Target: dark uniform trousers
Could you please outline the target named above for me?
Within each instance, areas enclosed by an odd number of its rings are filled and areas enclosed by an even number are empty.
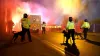
[[[45,27],[42,27],[42,34],[45,34]]]
[[[83,31],[84,35],[84,39],[88,38],[87,37],[88,28],[84,28]]]
[[[29,41],[33,41],[31,39],[30,30],[22,27],[22,36],[21,41],[22,43],[25,39],[25,33],[27,33]]]
[[[74,36],[75,30],[74,29],[70,29],[69,31],[68,29],[68,37],[66,41],[67,44],[68,42],[68,38],[69,40],[72,35],[73,44],[75,41],[74,42],[75,38]]]

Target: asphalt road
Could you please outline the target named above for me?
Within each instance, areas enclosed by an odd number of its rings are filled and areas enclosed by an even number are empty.
[[[77,36],[76,39],[76,44],[72,44],[72,40],[69,40],[69,45],[65,46],[66,45],[61,45],[63,42],[63,34],[59,32],[46,32],[46,34],[40,34],[42,33],[36,34],[38,33],[31,33],[32,37],[33,42],[32,40],[32,42],[28,42],[27,38],[27,34],[26,37],[26,38],[25,42],[21,43],[20,40],[20,36],[17,40],[16,43],[10,43],[7,45],[6,45],[1,49],[0,50],[0,56],[75,56],[73,55],[82,56],[100,56],[100,34],[90,33],[88,35],[88,39],[86,40],[77,39]],[[79,36],[78,38],[80,38]],[[7,39],[9,39],[8,37]]]
[[[65,46],[66,45],[61,45],[62,42],[63,44],[63,34],[59,32],[46,32],[46,34],[32,34],[39,37],[36,37],[43,41],[44,40],[49,42],[58,47],[60,48],[58,49],[61,49],[64,53],[66,51],[71,53],[75,55],[84,56],[100,56],[100,33],[88,33],[88,37],[87,40],[81,40],[79,36],[78,38],[79,38],[78,40],[76,36],[76,41],[75,39],[76,43],[74,47],[72,47],[72,43],[73,42],[69,40],[69,42],[71,46],[71,47]],[[65,55],[67,55],[66,53]],[[70,50],[70,51],[69,52],[69,50]]]
[[[17,43],[10,43],[7,45],[6,45],[1,49],[0,50],[0,56],[65,56],[56,49],[50,46],[45,44],[46,43],[41,42],[40,40],[33,37],[32,38],[32,42],[28,42],[27,38],[26,37],[26,41],[22,43],[20,41],[20,37],[19,37],[16,42]]]

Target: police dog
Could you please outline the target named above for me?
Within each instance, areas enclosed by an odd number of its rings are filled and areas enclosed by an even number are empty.
[[[61,32],[65,35],[62,36],[64,36],[63,40],[63,44],[65,42],[65,38],[69,37],[68,36],[68,32],[65,30],[64,30]]]
[[[22,37],[22,31],[20,32],[13,31],[14,35],[13,34],[12,42],[13,40],[15,44],[15,42],[19,35],[20,36]]]
[[[67,38],[68,34],[69,33],[65,30],[64,30],[61,32],[65,35],[63,36]]]
[[[64,34],[63,42],[63,44],[60,45],[66,44],[65,45],[67,44],[65,42],[64,44],[65,40],[65,37],[67,41],[68,36],[68,32],[65,30],[64,29],[62,33]],[[70,39],[70,43],[72,43],[71,38]]]
[[[75,37],[78,37],[75,39],[79,39],[79,36],[82,40],[83,39],[82,34],[82,33],[75,32]]]

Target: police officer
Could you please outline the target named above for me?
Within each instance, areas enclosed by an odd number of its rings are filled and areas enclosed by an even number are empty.
[[[42,27],[42,34],[46,34],[45,33],[46,29],[45,31],[46,24],[47,23],[43,22]]]
[[[22,21],[21,19],[22,27],[22,35],[21,42],[23,42],[25,38],[25,33],[27,33],[29,41],[32,42],[30,32],[29,28],[30,30],[30,22],[28,18],[28,15],[25,13],[23,16]]]
[[[82,24],[81,28],[83,28],[84,38],[85,40],[87,37],[87,33],[90,27],[90,25],[87,19],[85,19],[83,24]]]
[[[75,31],[74,28],[75,30],[73,19],[72,21],[72,17],[69,17],[69,21],[67,22],[67,26],[66,27],[68,31],[68,38],[66,40],[66,44],[68,44],[68,40],[70,37],[71,35],[72,37],[73,43],[75,43],[75,39],[74,35]]]

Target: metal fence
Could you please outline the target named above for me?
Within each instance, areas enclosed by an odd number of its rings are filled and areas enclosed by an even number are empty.
[[[100,24],[92,24],[89,30],[89,32],[95,32],[100,33]]]

